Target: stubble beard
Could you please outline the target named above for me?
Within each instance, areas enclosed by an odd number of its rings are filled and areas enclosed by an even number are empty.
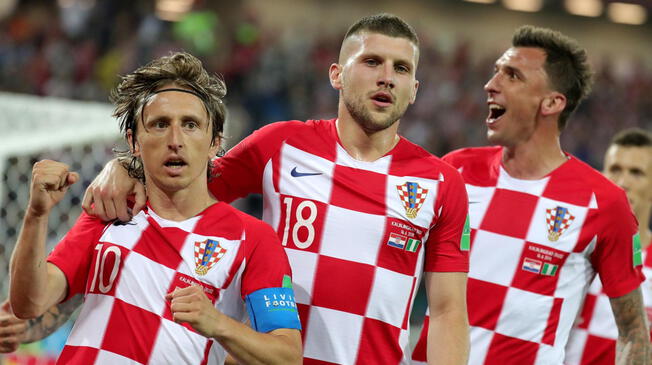
[[[393,105],[393,110],[385,117],[380,116],[375,118],[370,111],[370,109],[364,106],[364,99],[360,97],[358,98],[348,98],[345,92],[343,96],[344,103],[349,113],[359,126],[360,125],[367,133],[371,133],[381,131],[390,127],[399,120],[405,111]]]

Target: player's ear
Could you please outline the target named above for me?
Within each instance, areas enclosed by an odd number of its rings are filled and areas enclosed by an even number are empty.
[[[222,137],[218,135],[212,141],[211,145],[209,149],[209,159],[211,159],[215,158],[218,152],[221,149]]]
[[[556,114],[560,114],[564,109],[566,105],[566,97],[564,94],[554,91],[547,96],[545,96],[541,104],[541,110],[542,114],[546,116]]]
[[[329,76],[330,82],[333,88],[337,90],[341,90],[342,86],[342,79],[341,81],[342,73],[342,65],[341,65],[337,63],[332,63],[329,69]]]
[[[418,89],[419,85],[419,81],[417,80],[415,80],[415,82],[413,92],[410,100],[410,104],[414,104],[414,103],[416,99]]]
[[[135,156],[139,156],[140,152],[140,148],[138,143],[136,140],[135,135],[132,130],[133,129],[127,129],[127,138],[129,146],[130,152]]]

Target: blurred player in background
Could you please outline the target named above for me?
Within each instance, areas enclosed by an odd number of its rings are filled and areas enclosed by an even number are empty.
[[[604,158],[603,174],[625,190],[630,204],[639,223],[639,245],[642,252],[643,271],[648,279],[641,285],[648,316],[652,313],[652,267],[651,256],[648,252],[652,238],[649,225],[652,209],[652,136],[649,132],[639,129],[627,129],[614,136]],[[571,333],[566,350],[565,364],[570,365],[582,364],[613,365],[616,360],[616,346],[618,331],[609,303],[609,297],[604,293],[599,280],[595,279],[592,284],[586,297],[580,316]]]
[[[11,263],[10,300],[17,318],[35,318],[55,304],[82,292],[85,296],[84,305],[58,361],[65,364],[166,363],[222,364],[227,353],[240,363],[297,364],[301,362],[300,324],[292,290],[289,264],[276,235],[268,225],[217,200],[208,192],[207,181],[211,160],[219,149],[225,116],[225,108],[222,99],[226,91],[223,81],[208,74],[197,59],[187,53],[178,53],[156,60],[124,77],[112,95],[121,129],[130,146],[125,155],[129,173],[147,184],[147,206],[127,222],[106,223],[84,213],[45,261],[45,237],[49,213],[79,176],[64,164],[46,160],[34,164],[29,204]],[[246,307],[252,327],[244,325]]]
[[[524,26],[515,31],[511,47],[497,60],[493,77],[485,85],[489,114],[486,120],[488,140],[497,147],[469,148],[452,152],[443,158],[461,171],[468,192],[472,243],[470,257],[469,283],[467,289],[471,335],[470,364],[561,364],[564,360],[564,350],[571,329],[594,274],[599,273],[618,326],[618,359],[628,364],[648,364],[649,335],[639,286],[642,280],[640,250],[636,245],[637,224],[623,191],[587,165],[561,150],[559,138],[571,114],[590,91],[591,75],[585,51],[572,39],[549,29]],[[418,343],[414,359],[425,361],[425,352]]]
[[[348,31],[342,44],[338,63],[332,64],[329,71],[331,85],[339,92],[338,118],[329,120],[275,122],[253,133],[216,162],[217,177],[210,182],[209,188],[221,200],[228,202],[251,193],[264,193],[264,219],[275,228],[287,252],[294,274],[298,305],[304,329],[304,364],[405,364],[411,360],[408,347],[409,315],[417,288],[424,271],[430,311],[434,314],[428,346],[434,364],[465,364],[468,354],[468,323],[466,315],[465,293],[468,256],[460,241],[467,213],[467,200],[460,174],[437,158],[397,134],[399,120],[416,97],[418,82],[415,77],[419,54],[418,39],[412,28],[397,16],[382,14],[359,19]],[[112,162],[88,191],[84,203],[87,210],[105,219],[129,219],[125,196],[135,188],[117,162]],[[142,187],[137,186],[135,212],[142,206]]]
[[[75,295],[74,297],[65,302],[50,308],[46,314],[37,318],[29,320],[23,320],[16,317],[13,313],[8,299],[0,305],[0,353],[9,353],[15,351],[21,343],[31,343],[42,339],[48,336],[65,323],[72,314],[82,303],[82,295]]]

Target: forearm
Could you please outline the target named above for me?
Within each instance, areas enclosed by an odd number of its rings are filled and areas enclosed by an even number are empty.
[[[27,322],[28,327],[22,343],[29,343],[41,340],[54,332],[70,319],[75,310],[82,304],[82,295],[78,294],[67,301],[52,307],[42,315]]]
[[[214,336],[213,336],[238,363],[247,364],[301,364],[302,360],[302,351],[299,331],[295,330],[278,330],[267,333],[260,333],[242,323],[234,320],[223,314],[219,322],[220,324]]]
[[[10,284],[10,300],[16,316],[20,318],[35,318],[46,310],[47,294],[47,271],[45,245],[45,240],[47,231],[48,217],[34,215],[28,210],[24,218],[22,228],[11,259],[10,268],[11,277]]]
[[[642,300],[640,289],[637,289],[621,297],[610,299],[618,330],[618,336],[616,352],[616,364],[649,364],[650,360],[650,343],[649,332]]]
[[[467,319],[467,313],[463,310],[450,310],[433,316],[431,312],[428,333],[427,354],[428,364],[467,364],[469,351],[469,327]]]

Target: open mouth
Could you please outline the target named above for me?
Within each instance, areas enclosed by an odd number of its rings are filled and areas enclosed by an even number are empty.
[[[489,114],[487,118],[487,122],[491,124],[492,123],[496,122],[501,117],[505,114],[506,110],[505,108],[497,104],[490,104],[489,107]]]
[[[391,95],[392,94],[381,92],[374,94],[371,99],[375,101],[377,104],[382,105],[389,105],[393,103],[393,99]]]
[[[172,169],[179,168],[180,168],[187,165],[187,164],[183,159],[179,158],[171,158],[173,159],[169,159],[163,164],[167,167],[174,168]]]

